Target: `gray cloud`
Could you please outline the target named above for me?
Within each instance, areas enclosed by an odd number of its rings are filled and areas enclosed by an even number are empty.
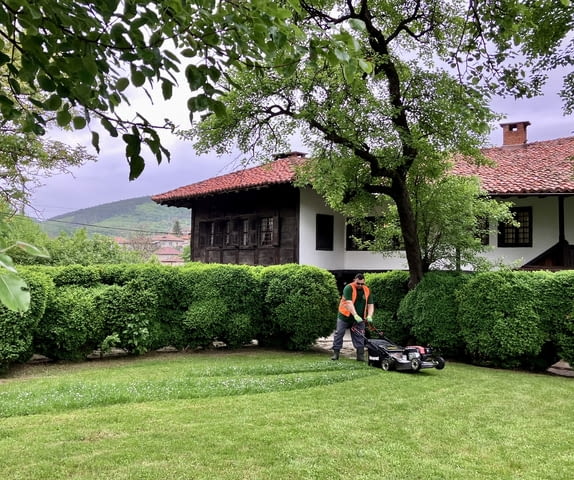
[[[104,138],[102,134],[102,149],[97,162],[91,162],[72,171],[73,175],[59,175],[45,180],[45,185],[36,190],[31,199],[34,210],[27,210],[30,216],[43,220],[75,210],[124,199],[161,193],[208,178],[236,170],[241,167],[238,155],[219,156],[212,154],[199,156],[194,153],[191,143],[181,141],[173,137],[166,139],[173,159],[158,165],[154,157],[148,153],[146,160],[146,169],[136,181],[128,181],[129,168],[124,156],[122,140]],[[574,118],[562,115],[562,102],[557,93],[560,89],[560,82],[553,80],[545,91],[544,96],[526,100],[500,99],[492,103],[493,109],[506,117],[500,122],[531,121],[528,131],[528,141],[538,141],[574,135]],[[56,138],[69,144],[91,145],[88,132],[76,134],[57,132]],[[494,124],[490,140],[492,147],[502,143],[502,129]],[[155,105],[154,112],[160,110]]]

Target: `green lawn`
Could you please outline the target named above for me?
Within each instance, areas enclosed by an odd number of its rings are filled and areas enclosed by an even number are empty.
[[[416,374],[383,371],[352,360],[330,361],[328,354],[275,352],[255,348],[234,352],[168,354],[74,364],[24,367],[0,378],[0,478],[7,480],[114,479],[326,479],[462,479],[571,479],[574,471],[574,379],[448,363],[444,370],[424,370]]]

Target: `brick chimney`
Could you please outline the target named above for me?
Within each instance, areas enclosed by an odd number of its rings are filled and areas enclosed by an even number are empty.
[[[523,145],[527,143],[527,128],[531,123],[528,121],[521,121],[523,122],[505,123],[500,124],[503,130],[503,146],[518,146]]]

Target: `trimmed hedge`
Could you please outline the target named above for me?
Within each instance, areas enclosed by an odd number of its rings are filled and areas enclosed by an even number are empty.
[[[155,265],[114,265],[54,267],[28,267],[21,270],[31,289],[31,309],[21,316],[0,307],[0,368],[6,368],[12,363],[26,360],[34,353],[42,353],[54,359],[78,360],[95,349],[121,348],[133,355],[167,346],[179,348],[208,348],[217,340],[234,349],[257,338],[260,345],[302,350],[310,348],[319,337],[327,336],[333,331],[340,294],[333,275],[320,268],[295,264],[265,267],[193,263],[182,267]],[[429,272],[413,291],[407,292],[408,272],[392,272],[365,275],[375,301],[375,326],[398,344],[431,344],[446,356],[483,365],[511,368],[544,369],[560,358],[574,364],[574,272],[546,272],[500,271],[471,274]]]
[[[36,327],[34,334],[34,343],[36,352],[56,360],[82,360],[99,345],[103,327],[102,312],[96,308],[95,298],[99,295],[103,287],[91,288],[75,285],[65,285],[57,289],[57,294],[51,299],[44,315]]]
[[[23,314],[12,311],[0,304],[0,370],[5,370],[11,364],[17,362],[25,362],[31,357],[35,350],[34,343],[34,330],[43,316],[47,305],[54,296],[54,285],[50,277],[32,267],[19,269],[19,273],[26,282],[30,292],[30,309]]]
[[[546,333],[546,342],[543,346],[542,353],[543,364],[554,364],[560,357],[574,366],[574,271],[561,271],[556,273],[544,272],[532,272],[536,290],[536,300],[535,308],[540,318],[542,328]]]
[[[261,279],[264,296],[262,303],[263,309],[263,322],[259,325],[257,339],[260,345],[276,346],[292,350],[303,350],[308,349],[313,345],[317,338],[329,335],[335,327],[339,296],[334,276],[325,270],[316,267],[292,264],[277,266],[272,266],[261,269]]]
[[[428,272],[414,290],[410,291],[401,303],[398,313],[398,317],[401,323],[415,339],[415,343],[436,346],[444,356],[462,358],[465,351],[465,344],[458,318],[458,303],[456,297],[457,291],[472,277],[467,274],[448,272]]]
[[[461,332],[466,344],[467,352],[475,363],[508,368],[528,366],[528,359],[538,356],[547,337],[536,309],[536,292],[531,272],[510,272],[504,271],[477,274],[459,290],[459,298],[460,302],[459,319],[461,326]]]
[[[391,272],[365,274],[365,281],[371,290],[373,295],[375,310],[373,321],[374,326],[387,337],[397,343],[401,344],[406,342],[410,335],[409,329],[401,324],[397,316],[397,312],[403,299],[408,292],[409,273],[405,271],[389,271]]]

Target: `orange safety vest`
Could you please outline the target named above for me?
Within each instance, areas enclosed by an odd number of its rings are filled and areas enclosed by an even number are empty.
[[[339,312],[346,316],[350,316],[351,312],[347,308],[345,302],[349,301],[342,296],[340,301],[339,308]],[[364,319],[367,315],[368,299],[370,292],[369,288],[365,284],[363,287],[365,298],[365,310],[363,315]],[[357,290],[356,286],[354,282],[350,283],[352,290],[352,295],[351,302],[355,303],[357,295]]]

